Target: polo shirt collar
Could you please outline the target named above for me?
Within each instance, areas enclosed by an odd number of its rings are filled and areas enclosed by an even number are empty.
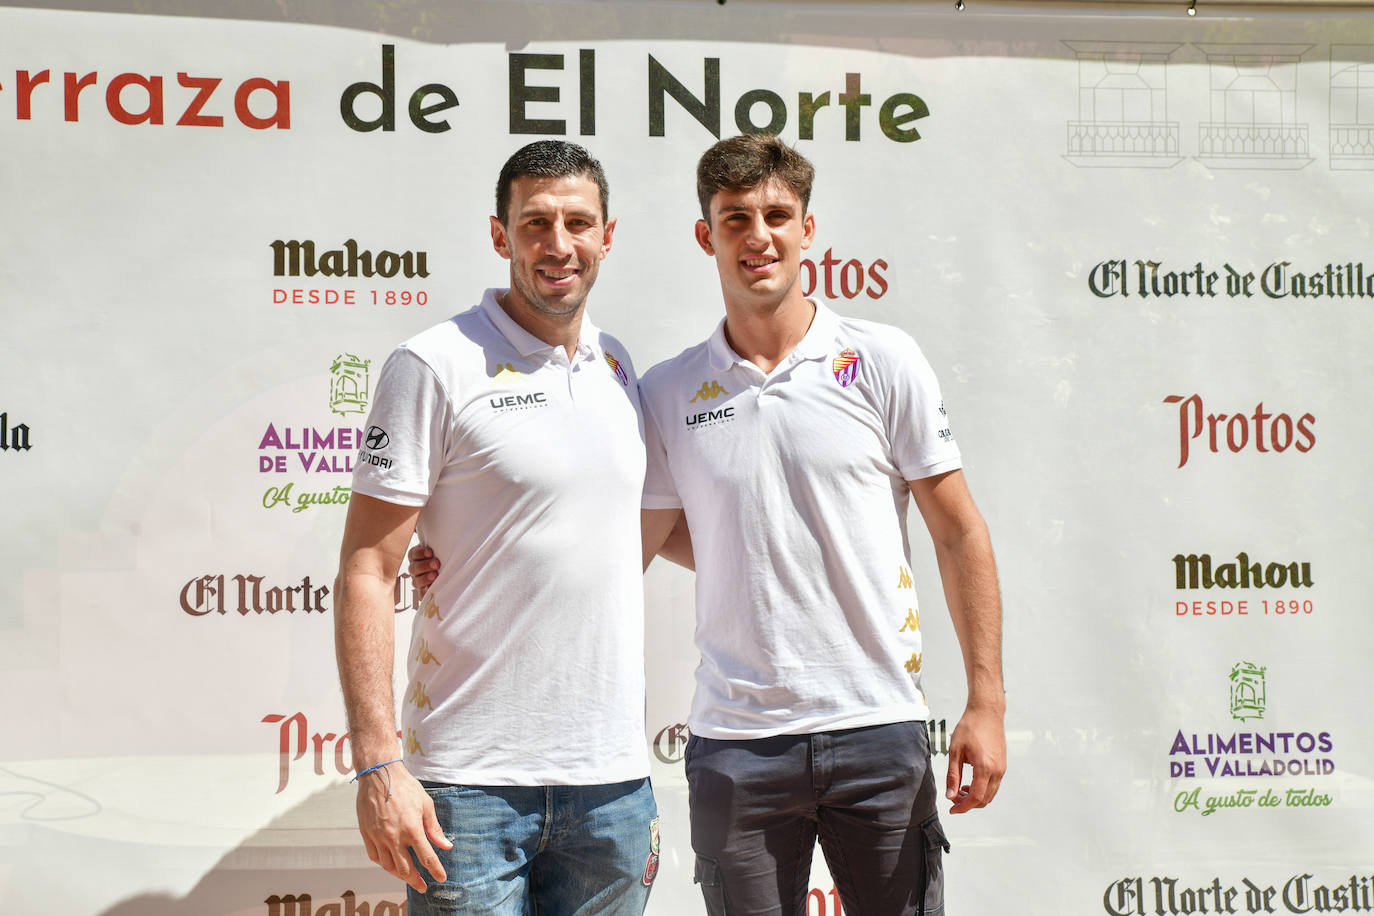
[[[521,356],[527,358],[539,353],[548,353],[558,348],[536,337],[520,326],[502,307],[499,301],[509,290],[505,288],[488,288],[481,301],[481,307],[495,327]],[[579,356],[585,358],[601,356],[601,348],[599,344],[600,332],[593,324],[584,309],[581,321],[577,351]]]
[[[839,317],[823,303],[816,299],[807,299],[814,305],[816,310],[811,324],[803,338],[797,345],[794,351],[801,360],[822,359],[830,352],[839,329]],[[726,340],[725,331],[725,319],[722,319],[708,341],[708,351],[711,368],[716,371],[723,371],[745,360],[733,351]]]

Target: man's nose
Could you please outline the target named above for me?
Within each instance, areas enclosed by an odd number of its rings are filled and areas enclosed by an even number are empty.
[[[746,243],[752,247],[766,247],[768,243],[768,227],[762,214],[758,214],[750,220],[745,236]]]
[[[545,246],[547,253],[556,255],[565,256],[573,253],[572,235],[563,224],[555,224],[546,238]]]

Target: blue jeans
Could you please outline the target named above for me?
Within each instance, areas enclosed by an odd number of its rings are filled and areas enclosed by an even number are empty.
[[[696,855],[696,876],[711,916],[788,916],[806,913],[810,869],[817,837],[845,912],[865,916],[937,916],[944,913],[942,851],[949,850],[936,813],[937,796],[924,722],[904,722],[865,728],[748,740],[717,740],[692,736],[686,750],[692,844]]]
[[[615,784],[584,786],[472,786],[423,783],[435,805],[437,818],[454,848],[436,851],[446,872],[447,881],[435,884],[426,870],[420,871],[429,887],[423,895],[408,888],[409,916],[458,913],[502,916],[556,916],[599,913],[641,916],[658,866],[658,817],[648,778]]]

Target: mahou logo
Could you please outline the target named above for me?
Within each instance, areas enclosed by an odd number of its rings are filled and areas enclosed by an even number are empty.
[[[274,894],[263,900],[267,907],[267,916],[405,916],[408,911],[407,900],[379,900],[374,903],[359,902],[354,891],[346,890],[332,902],[321,901],[317,905],[309,893]]]
[[[1172,558],[1176,589],[1250,589],[1309,588],[1313,587],[1311,563],[1306,561],[1272,562],[1253,561],[1247,553],[1243,551],[1237,554],[1233,562],[1214,563],[1211,554],[1177,554]]]
[[[1262,453],[1287,451],[1290,447],[1301,453],[1309,452],[1317,442],[1314,427],[1317,418],[1311,413],[1304,413],[1295,419],[1287,412],[1274,413],[1266,411],[1262,401],[1249,413],[1205,413],[1201,395],[1187,396],[1171,395],[1164,398],[1164,403],[1179,405],[1179,469],[1189,462],[1191,445],[1198,439],[1213,453],[1220,453],[1223,447],[1234,454],[1250,449]]]
[[[339,249],[318,250],[317,243],[310,240],[275,240],[269,245],[273,252],[273,275],[278,277],[321,276],[330,277],[394,277],[400,274],[408,278],[429,276],[426,251],[405,251],[401,252],[360,250],[357,241],[349,238]]]

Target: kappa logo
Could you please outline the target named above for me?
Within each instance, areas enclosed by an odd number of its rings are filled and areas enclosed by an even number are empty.
[[[511,362],[497,364],[497,368],[491,377],[494,384],[510,384],[520,382],[524,380],[524,374],[515,369]]]
[[[689,403],[711,400],[723,395],[731,394],[721,386],[717,380],[713,380],[709,382],[703,382],[696,394],[690,399]]]
[[[407,728],[403,748],[406,754],[427,757],[422,746],[419,741],[416,731],[412,728]]]
[[[418,643],[414,659],[421,665],[433,664],[442,665],[441,660],[432,653],[428,640],[422,637]]]
[[[366,448],[374,451],[386,448],[389,444],[389,437],[387,433],[379,427],[375,426],[370,426],[367,432],[365,440]]]
[[[427,708],[432,711],[434,707],[423,683],[417,680],[413,684],[411,689],[406,696],[406,702],[411,703],[418,708]]]
[[[604,353],[605,360],[612,370],[619,382],[624,386],[628,386],[628,376],[625,370],[621,365],[609,352]]]
[[[860,358],[856,351],[850,348],[845,348],[832,362],[832,370],[835,378],[842,388],[846,388],[856,379]]]

